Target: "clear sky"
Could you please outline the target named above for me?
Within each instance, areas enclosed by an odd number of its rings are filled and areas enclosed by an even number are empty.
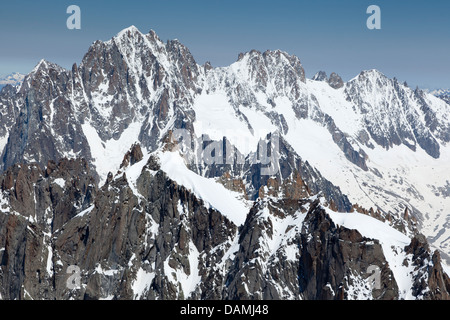
[[[434,89],[435,88],[450,88],[450,0],[409,1],[391,0],[309,0],[305,1],[283,0],[272,1],[260,0],[165,0],[151,1],[135,0],[121,1],[107,0],[12,1],[0,0],[0,76],[14,72],[29,73],[42,57],[69,69],[74,62],[79,63],[94,40],[108,40],[124,28],[134,25],[146,34],[151,28],[164,40],[177,38],[189,48],[198,63],[211,62],[213,66],[224,66],[235,62],[239,53],[251,50],[281,49],[299,57],[305,69],[307,77],[312,77],[317,71],[336,72],[346,81],[354,77],[362,70],[376,68],[390,77],[396,77],[412,86]],[[81,30],[69,30],[66,26],[67,15],[66,10],[71,3],[81,7]],[[381,30],[369,30],[365,25],[370,15],[366,13],[367,7],[374,4],[381,8]]]

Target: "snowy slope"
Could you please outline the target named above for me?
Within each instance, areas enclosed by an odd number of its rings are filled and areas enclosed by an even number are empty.
[[[189,170],[186,166],[182,157],[177,152],[166,152],[159,156],[161,163],[161,169],[167,173],[168,177],[192,191],[198,197],[204,201],[206,207],[210,207],[220,212],[237,226],[243,225],[251,204],[243,199],[241,194],[229,190],[213,179],[204,178]]]
[[[141,197],[136,187],[136,183],[141,173],[143,168],[147,163],[150,157],[153,156],[157,158],[161,167],[161,170],[165,172],[170,179],[190,190],[195,196],[204,201],[204,207],[216,210],[220,212],[237,226],[241,226],[244,222],[249,211],[253,203],[245,199],[241,193],[231,191],[227,189],[213,178],[205,178],[188,169],[186,165],[185,161],[179,152],[158,152],[150,153],[144,149],[144,154],[143,159],[123,171],[126,175],[129,184],[133,191],[137,196]]]
[[[400,298],[408,300],[413,299],[412,291],[413,281],[412,277],[414,269],[410,266],[403,265],[407,256],[403,249],[411,242],[411,239],[402,233],[394,229],[387,224],[366,215],[355,213],[341,213],[335,212],[326,208],[327,212],[336,224],[341,225],[349,229],[356,229],[365,237],[378,240],[382,246],[384,254],[394,275],[396,281],[400,292]]]

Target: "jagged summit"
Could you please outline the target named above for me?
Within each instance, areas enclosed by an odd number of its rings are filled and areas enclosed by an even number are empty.
[[[56,70],[60,72],[63,71],[67,71],[67,70],[55,63],[49,61],[45,59],[41,59],[38,63],[29,74],[36,73],[39,71],[52,69]]]
[[[356,76],[349,81],[350,82],[356,80],[360,80],[360,81],[368,79],[370,80],[383,79],[388,79],[388,77],[382,73],[382,72],[377,69],[368,69],[362,71]]]
[[[133,25],[129,26],[130,27],[125,28],[119,32],[116,36],[116,37],[120,37],[124,35],[127,35],[139,33],[141,34],[141,33],[137,27]]]
[[[320,71],[316,73],[312,78],[312,80],[317,81],[323,81],[327,82],[328,81],[328,77],[325,71]]]
[[[125,39],[129,39],[140,38],[144,36],[146,36],[155,37],[159,39],[156,34],[157,33],[150,29],[149,33],[145,34],[140,31],[136,26],[132,25],[126,28],[125,28],[119,32],[109,40],[105,42],[107,43],[111,43],[112,41],[116,41],[120,42],[121,41],[125,41]]]

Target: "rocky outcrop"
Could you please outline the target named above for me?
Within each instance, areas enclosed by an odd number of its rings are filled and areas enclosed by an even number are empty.
[[[274,203],[270,201],[256,203],[250,212],[239,239],[239,250],[236,255],[233,271],[229,276],[230,285],[228,291],[232,299],[300,299],[321,300],[362,299],[398,299],[398,289],[393,276],[384,257],[380,244],[376,241],[362,237],[357,231],[336,226],[317,202],[287,200]],[[372,290],[368,281],[370,275],[367,270],[372,265],[380,266],[381,288]],[[305,220],[302,225],[293,223],[301,217]],[[292,221],[293,225],[279,223],[284,220]],[[278,242],[280,246],[274,246],[271,241]],[[310,205],[309,211],[304,209]]]
[[[423,98],[425,94],[422,90],[413,91],[401,84],[395,79],[390,79],[376,70],[368,70],[362,72],[355,78],[345,84],[345,92],[348,101],[352,102],[365,116],[366,130],[375,142],[387,149],[403,144],[415,152],[418,145],[434,158],[439,158],[440,152],[439,142],[433,136],[438,136],[443,142],[448,140],[448,124],[439,121],[435,110],[429,106],[430,102]],[[373,100],[367,95],[369,94],[373,97],[380,97],[380,100]],[[417,104],[421,105],[419,110],[414,106]],[[389,96],[395,96],[395,99],[388,99]],[[425,122],[421,121],[424,116]],[[399,113],[403,115],[401,119]]]
[[[124,168],[131,166],[140,161],[143,159],[143,155],[140,144],[134,143],[131,147],[130,151],[127,152],[124,157],[122,163],[120,167],[121,169]]]
[[[329,85],[333,88],[336,89],[342,88],[344,85],[344,83],[341,77],[337,74],[333,72],[332,72],[328,80]]]
[[[316,73],[312,78],[312,80],[317,81],[323,81],[328,82],[328,77],[325,71],[320,71]]]
[[[331,73],[329,79],[327,76],[326,72],[322,71],[317,72],[312,78],[312,80],[317,81],[323,81],[329,84],[332,88],[337,89],[342,88],[345,84],[340,76],[334,72]]]
[[[442,268],[440,255],[438,251],[431,252],[425,237],[419,234],[411,240],[411,242],[405,249],[409,255],[409,261],[403,261],[406,265],[410,264],[414,271],[413,295],[421,299],[428,300],[450,300],[450,279]]]

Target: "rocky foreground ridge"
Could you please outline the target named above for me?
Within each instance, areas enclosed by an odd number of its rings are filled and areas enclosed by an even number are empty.
[[[309,195],[304,183],[296,184],[298,196],[285,198],[264,195],[252,204],[243,224],[237,225],[167,175],[161,168],[161,161],[157,153],[144,157],[139,145],[135,145],[124,157],[121,169],[115,174],[110,174],[103,185],[97,186],[85,159],[63,159],[57,162],[51,161],[43,168],[35,164],[14,165],[0,176],[0,294],[2,299],[397,299],[402,298],[449,299],[450,281],[441,266],[439,253],[430,251],[426,239],[419,234],[403,247],[391,248],[400,257],[404,257],[401,268],[408,270],[412,285],[408,293],[401,291],[387,259],[379,240],[365,237],[357,230],[347,228],[334,222],[329,204],[320,196]],[[374,288],[367,270],[372,264],[380,269],[380,288]],[[67,273],[69,266],[78,266],[79,273]]]

